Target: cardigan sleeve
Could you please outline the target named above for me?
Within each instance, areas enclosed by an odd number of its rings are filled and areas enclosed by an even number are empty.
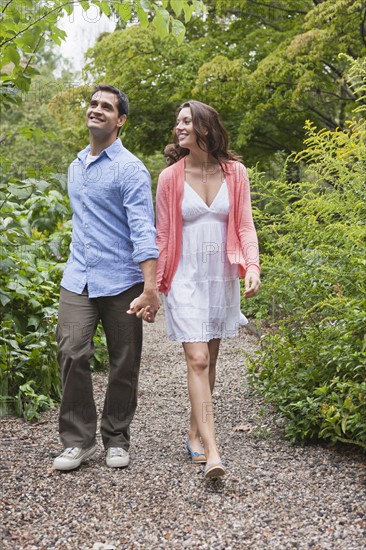
[[[157,238],[156,240],[159,251],[159,257],[157,263],[157,285],[159,290],[163,291],[162,282],[166,266],[168,250],[169,236],[170,231],[169,224],[169,204],[166,192],[166,185],[164,185],[164,178],[162,174],[159,177],[156,196],[156,218]]]
[[[246,168],[240,163],[239,174],[239,200],[238,217],[237,221],[239,230],[238,231],[241,246],[245,262],[245,271],[260,273],[259,252],[259,247],[257,235],[253,219],[251,203],[250,188],[249,180]]]

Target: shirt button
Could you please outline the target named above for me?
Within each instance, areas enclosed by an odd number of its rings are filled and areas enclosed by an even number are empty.
[[[86,244],[86,248],[89,249],[90,247],[89,243],[87,246]]]

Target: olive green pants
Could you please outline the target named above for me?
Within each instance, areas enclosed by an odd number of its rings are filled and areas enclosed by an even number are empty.
[[[89,298],[87,288],[80,296],[61,287],[57,330],[58,352],[58,361],[61,371],[63,393],[59,417],[59,427],[60,437],[64,447],[78,447],[87,448],[95,443],[97,424],[97,412],[94,400],[90,364],[90,360],[94,352],[93,336],[100,320],[105,332],[109,356],[109,374],[101,420],[100,430],[105,448],[116,447],[129,448],[130,432],[129,428],[137,406],[137,392],[142,343],[142,319],[126,313],[132,300],[142,292],[143,284],[141,283],[116,296]]]

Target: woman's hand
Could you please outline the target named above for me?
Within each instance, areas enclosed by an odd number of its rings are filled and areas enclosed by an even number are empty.
[[[259,275],[258,273],[253,271],[253,272],[250,271],[246,273],[245,280],[245,285],[244,298],[246,299],[255,296],[259,292],[260,284],[261,284]]]
[[[143,320],[149,323],[153,323],[155,320],[155,316],[157,316],[152,313],[150,306],[146,306],[143,310],[141,315],[137,315],[140,316],[142,316]]]

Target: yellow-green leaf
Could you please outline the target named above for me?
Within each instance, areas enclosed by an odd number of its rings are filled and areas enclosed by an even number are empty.
[[[184,2],[182,1],[184,0],[171,0],[171,6],[177,17],[179,17],[182,11]]]
[[[181,21],[177,19],[173,19],[172,22],[172,34],[176,40],[178,44],[181,44],[184,38],[186,29],[184,25]]]
[[[4,49],[4,62],[6,63],[11,62],[16,66],[18,66],[20,62],[20,56],[18,52],[16,47],[13,45],[11,45]]]
[[[139,4],[141,8],[141,9],[147,12],[151,10],[151,2],[148,0],[139,0]]]
[[[136,7],[137,16],[138,16],[140,23],[143,28],[147,28],[149,23],[148,16],[148,14],[142,8],[138,7]]]
[[[130,20],[132,15],[132,11],[131,6],[129,2],[123,1],[122,3],[118,3],[114,4],[114,6],[117,12],[123,20],[124,21],[126,22]]]
[[[68,14],[66,15],[71,15],[73,12],[73,5],[67,4],[66,4],[62,6],[65,11]]]
[[[190,20],[192,16],[194,10],[194,6],[193,5],[189,5],[185,4],[183,6],[185,21],[187,24]]]
[[[111,12],[110,8],[109,3],[108,1],[100,1],[98,4],[102,12],[107,16],[109,16]]]
[[[154,26],[157,30],[160,37],[162,38],[166,37],[169,33],[169,28],[170,16],[168,12],[166,10],[162,9],[158,9],[155,16],[153,20],[153,24]]]

